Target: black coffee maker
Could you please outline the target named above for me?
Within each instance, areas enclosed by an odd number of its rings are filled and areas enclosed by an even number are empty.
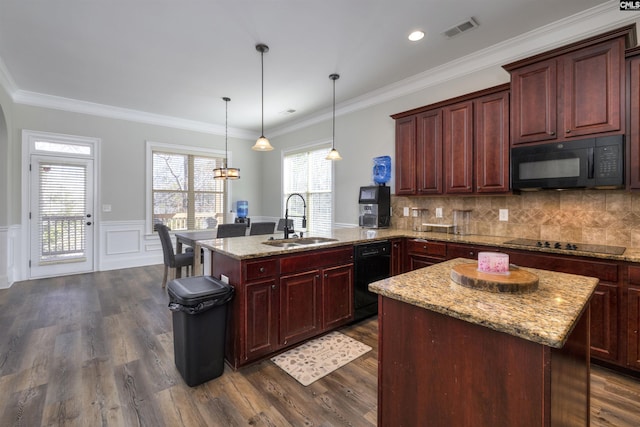
[[[390,226],[391,211],[390,202],[390,187],[380,185],[378,186],[372,186],[360,187],[359,196],[359,226],[367,228],[386,228]]]

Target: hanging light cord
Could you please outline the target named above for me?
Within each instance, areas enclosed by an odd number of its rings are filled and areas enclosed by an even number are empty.
[[[264,137],[264,60],[263,62],[264,49],[262,49],[261,52],[261,136]]]
[[[336,79],[338,78],[333,78],[333,128],[332,145],[332,149],[335,149],[335,93]]]
[[[227,168],[228,164],[228,150],[227,146],[228,134],[228,101],[230,101],[230,98],[226,97],[224,98],[223,98],[225,102],[225,166],[224,164],[225,169]]]

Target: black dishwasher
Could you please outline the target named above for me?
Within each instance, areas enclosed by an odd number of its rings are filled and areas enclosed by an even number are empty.
[[[378,295],[369,291],[368,284],[389,277],[390,273],[391,257],[391,243],[388,241],[377,241],[372,243],[358,244],[354,245],[354,258],[355,262],[354,285],[354,321],[358,321],[377,314],[377,309]]]

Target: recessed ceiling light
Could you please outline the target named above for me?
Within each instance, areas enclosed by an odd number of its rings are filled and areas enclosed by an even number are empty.
[[[424,36],[425,35],[423,31],[418,30],[413,32],[408,36],[408,39],[411,41],[417,41],[421,40]]]

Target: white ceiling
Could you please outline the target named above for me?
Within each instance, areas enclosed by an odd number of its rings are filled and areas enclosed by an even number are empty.
[[[342,75],[336,83],[337,104],[345,103],[467,55],[604,3],[616,8],[619,1],[579,0],[324,0],[0,0],[0,75],[14,99],[33,99],[64,105],[69,99],[129,110],[217,126],[224,125],[224,96],[229,96],[229,127],[255,132],[260,131],[260,55],[254,47],[259,43],[267,44],[271,50],[264,55],[265,129],[274,128],[329,112],[332,104],[332,82],[328,77],[332,72]],[[470,17],[479,22],[479,27],[452,39],[447,39],[440,33]],[[422,29],[427,35],[421,42],[409,42],[406,37],[413,29]],[[296,110],[293,114],[282,113],[290,109]]]

